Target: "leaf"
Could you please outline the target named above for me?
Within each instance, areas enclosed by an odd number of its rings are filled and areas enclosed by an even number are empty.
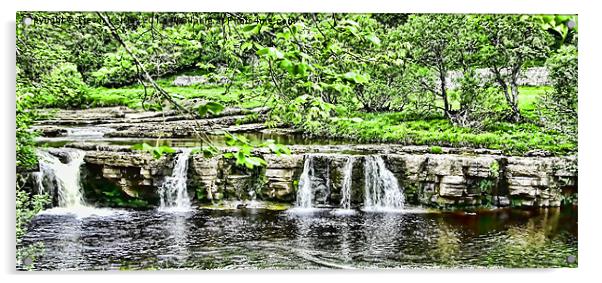
[[[255,157],[250,157],[245,159],[245,166],[246,166],[251,169],[255,166],[259,166],[260,164],[260,163],[257,159],[259,158]]]
[[[234,146],[236,144],[237,140],[236,136],[228,133],[226,133],[224,134],[225,140],[226,145],[230,146]]]
[[[257,25],[258,24],[250,24],[243,26],[242,31],[244,32],[248,32],[254,29]]]
[[[295,70],[295,67],[291,61],[287,59],[285,59],[281,61],[279,65],[280,68],[286,70],[288,73],[293,74],[294,74]]]
[[[265,48],[260,49],[255,53],[258,55],[264,57],[266,57],[273,60],[280,59],[284,58],[284,54],[274,47],[267,47]]]
[[[254,45],[250,42],[245,42],[240,46],[242,47],[240,47],[242,51],[245,51],[251,49],[253,46]]]
[[[203,153],[203,155],[205,158],[209,158],[214,156],[218,154],[219,152],[219,150],[214,146],[210,146],[202,149]]]
[[[245,160],[248,162],[246,163],[251,165],[250,168],[251,169],[255,166],[266,166],[267,164],[267,162],[263,159],[259,157],[251,156],[253,157],[249,157]],[[249,167],[248,165],[247,167]]]
[[[221,104],[216,102],[208,102],[199,106],[197,109],[198,114],[202,117],[207,115],[207,113],[216,114],[217,114],[224,110],[225,108],[226,107]]]
[[[373,33],[366,35],[366,39],[372,43],[377,46],[380,46],[381,42],[379,38]]]
[[[236,159],[236,164],[239,165],[246,165],[247,162],[246,157],[243,152],[240,151],[235,155]]]
[[[280,144],[268,143],[267,145],[270,150],[278,156],[279,156],[282,154],[290,154],[290,150],[287,146]]]
[[[166,146],[165,145],[158,147],[158,148],[161,153],[175,153],[176,151],[175,149],[169,146]]]
[[[208,102],[206,105],[209,111],[213,114],[215,114],[219,113],[225,109],[225,105],[224,107],[222,104],[215,102]]]
[[[152,151],[154,147],[146,143],[141,143],[143,144],[136,144],[130,147],[130,149],[134,150],[151,151]]]
[[[202,117],[206,116],[206,115],[208,111],[208,107],[206,105],[202,105],[197,108],[197,110],[198,114]]]
[[[363,84],[368,82],[368,77],[358,73],[352,71],[344,74],[343,76],[346,80],[351,81],[358,84]]]
[[[295,73],[304,77],[307,76],[307,70],[309,69],[309,65],[304,63],[301,63],[297,64],[295,69]]]

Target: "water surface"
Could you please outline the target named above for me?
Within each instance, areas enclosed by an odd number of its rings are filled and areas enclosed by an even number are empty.
[[[109,214],[105,208],[100,216],[89,214],[78,217],[65,211],[40,213],[32,222],[22,244],[44,243],[45,248],[36,260],[34,269],[41,270],[170,269],[305,269],[328,268],[404,268],[427,267],[542,267],[577,266],[566,261],[568,256],[577,256],[577,208],[525,210],[509,209],[470,214],[410,212],[406,213],[376,213],[372,212],[340,213],[330,210],[315,210],[310,213],[295,214],[290,212],[255,209],[228,210],[224,211],[196,210],[186,213],[171,213],[154,210],[140,211],[114,210]]]

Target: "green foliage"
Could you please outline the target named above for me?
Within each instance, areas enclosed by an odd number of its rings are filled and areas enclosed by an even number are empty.
[[[429,149],[430,153],[437,154],[441,154],[443,151],[441,147],[439,146],[431,146]]]
[[[82,77],[78,70],[76,65],[71,63],[65,63],[57,66],[48,74],[42,77],[41,82],[42,86],[36,94],[35,99],[36,106],[42,107],[80,108],[85,105],[88,99],[88,86],[83,82]]]
[[[578,107],[578,58],[576,46],[564,46],[559,49],[557,53],[550,57],[546,63],[552,83],[552,90],[548,92],[544,95],[539,103],[539,108],[543,122],[547,128],[561,133],[573,142],[577,143]]]
[[[392,142],[410,145],[422,145],[460,147],[464,146],[479,148],[501,149],[507,154],[522,154],[533,149],[543,149],[560,155],[577,151],[576,144],[566,140],[564,136],[546,130],[538,125],[530,123],[522,123],[518,124],[502,122],[494,122],[487,125],[481,130],[457,126],[441,116],[435,116],[427,120],[413,119],[412,115],[405,115],[401,113],[384,113],[374,114],[354,113],[355,118],[362,122],[357,122],[352,119],[336,119],[326,127],[322,127],[310,132],[312,136],[343,138],[359,142]]]
[[[538,16],[494,15],[451,15],[431,14],[397,15],[341,14],[240,14],[234,15],[216,14],[107,13],[124,40],[152,77],[164,77],[156,82],[184,106],[189,98],[201,98],[210,102],[190,111],[203,116],[220,112],[224,107],[233,105],[247,107],[270,106],[268,126],[294,126],[315,135],[326,133],[330,136],[409,143],[462,146],[482,146],[520,152],[537,147],[564,153],[574,149],[574,142],[565,137],[553,137],[552,129],[543,129],[529,122],[511,125],[502,122],[505,116],[520,109],[530,119],[537,118],[534,106],[524,109],[523,96],[512,82],[529,63],[548,54],[549,37],[545,28],[567,23],[566,18],[555,16],[554,21]],[[146,91],[140,83],[118,89],[98,87],[84,91],[86,82],[96,85],[121,86],[138,81],[138,72],[132,58],[109,33],[94,13],[25,13],[18,15],[17,39],[17,63],[24,79],[19,91],[37,94],[36,86],[50,94],[47,102],[41,101],[39,105],[74,107],[124,105],[140,108]],[[169,75],[182,71],[207,77],[226,86],[202,84],[186,87],[173,87]],[[40,21],[28,26],[20,23],[25,16],[49,19],[63,16],[73,20],[94,19],[95,24],[83,28],[68,23],[53,25]],[[476,76],[476,68],[500,69],[496,87]],[[449,70],[462,73],[454,89],[449,89],[443,78]],[[160,18],[167,17],[193,17],[198,24],[160,22]],[[357,110],[382,113],[382,117],[358,115]],[[165,101],[149,101],[155,109],[162,109]],[[387,111],[397,111],[405,119],[393,119]],[[538,94],[528,97],[530,104]],[[502,106],[503,98],[510,102]],[[137,25],[128,25],[135,19]]]
[[[493,80],[498,86],[511,110],[510,120],[515,122],[520,120],[519,101],[519,88],[518,81],[522,70],[529,61],[545,58],[549,51],[550,37],[530,16],[508,15],[482,15],[472,17],[470,28],[472,33],[477,34],[478,61],[493,72]]]
[[[499,176],[499,174],[500,166],[498,161],[493,161],[490,166],[489,168],[490,170],[490,176],[494,178],[498,178]]]
[[[176,150],[171,147],[165,145],[159,146],[152,146],[146,143],[142,143],[140,144],[136,144],[130,147],[133,150],[137,150],[147,152],[152,154],[155,159],[160,159],[163,155],[172,154],[176,153]]]
[[[209,145],[211,146],[206,146],[198,148],[193,149],[191,152],[191,154],[195,154],[202,153],[203,157],[208,158],[210,158],[220,153],[219,148],[218,150],[215,146]]]
[[[578,23],[578,17],[575,15],[539,15],[532,17],[535,21],[541,25],[541,28],[552,34],[555,38],[554,49],[558,49],[565,44],[570,44],[574,43],[577,39]]]
[[[310,131],[320,129],[324,123],[328,123],[330,121],[332,113],[334,109],[334,105],[323,101],[320,97],[316,97],[308,95],[302,95],[287,103],[283,101],[276,101],[274,107],[270,114],[273,121],[287,124],[291,124]]]
[[[17,173],[16,194],[16,204],[15,208],[16,218],[16,224],[15,228],[16,236],[16,242],[18,246],[23,236],[27,231],[27,226],[32,219],[50,203],[50,197],[46,194],[31,194],[24,189],[27,180],[27,176]],[[24,247],[18,247],[16,253],[16,260],[18,265],[24,265],[25,269],[33,268],[37,255],[41,253],[43,245],[39,244],[36,244]]]
[[[38,213],[42,210],[50,203],[50,199],[48,195],[43,195],[39,194],[31,195],[22,188],[22,185],[17,184],[16,197],[16,237],[18,242],[23,235],[24,235],[26,231],[26,227],[30,220]]]
[[[216,102],[208,102],[199,106],[197,109],[199,116],[203,117],[207,115],[207,113],[212,114],[214,115],[219,113],[224,110],[225,107],[221,104]]]
[[[483,179],[479,181],[479,192],[482,194],[489,194],[491,193],[491,189],[495,186],[495,182],[493,180],[487,179]]]
[[[576,193],[571,193],[569,194],[562,194],[561,197],[561,205],[566,206],[577,205],[578,199],[578,194]]]
[[[225,136],[227,145],[235,148],[232,152],[223,153],[225,158],[234,159],[236,160],[236,165],[252,169],[256,167],[261,167],[267,165],[266,161],[258,156],[254,156],[252,151],[256,147],[266,147],[279,156],[282,154],[290,154],[290,149],[283,145],[274,143],[274,140],[268,140],[260,144],[253,144],[244,136],[238,136],[240,135],[226,133]]]
[[[419,83],[417,85],[419,92],[440,97],[443,101],[443,112],[447,115],[451,109],[449,104],[448,91],[445,78],[449,70],[454,70],[458,64],[458,60],[462,50],[462,46],[457,37],[458,33],[462,33],[462,28],[466,26],[466,16],[458,15],[427,14],[429,15],[411,15],[403,28],[403,39],[407,41],[410,46],[410,55],[414,62],[425,69],[416,69]],[[423,32],[427,30],[430,32]]]
[[[35,145],[34,141],[35,133],[30,131],[29,128],[36,117],[36,112],[31,110],[33,103],[33,95],[30,93],[26,93],[21,87],[20,82],[17,82],[16,105],[16,168],[23,170],[28,170],[34,168],[37,164],[37,157],[35,151]]]
[[[226,133],[225,136],[226,140],[226,144],[235,148],[234,152],[228,152],[224,154],[224,157],[234,159],[236,160],[236,165],[245,167],[249,169],[259,166],[266,166],[267,164],[264,159],[252,155],[252,151],[254,148],[250,141],[244,136],[240,136],[233,134]]]
[[[117,207],[124,208],[122,207],[133,208],[147,208],[151,206],[147,201],[143,199],[133,198],[126,195],[118,188],[113,188],[113,190],[106,191],[102,191],[102,196],[98,199],[102,201],[99,204],[103,206],[113,207]]]
[[[143,64],[145,70],[155,77],[163,76],[196,65],[203,50],[202,41],[204,32],[199,25],[186,24],[171,26],[166,25],[157,20],[157,15],[150,15],[138,14],[140,25],[135,29],[131,29],[122,35],[133,53]],[[131,56],[120,46],[113,52],[104,54],[101,68],[91,73],[91,81],[98,86],[121,86],[137,81],[139,72]],[[118,23],[119,14],[113,14],[113,16]]]

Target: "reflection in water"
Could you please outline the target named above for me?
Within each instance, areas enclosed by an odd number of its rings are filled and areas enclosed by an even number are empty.
[[[73,221],[69,221],[67,224],[62,226],[57,235],[58,237],[58,242],[57,249],[53,251],[56,252],[59,257],[62,255],[67,256],[72,260],[76,262],[83,262],[84,255],[83,252],[83,246],[80,242],[81,236],[81,224],[80,220],[74,219]],[[68,268],[67,263],[63,262],[57,262],[57,269],[64,269]]]
[[[365,261],[377,263],[379,258],[387,258],[398,257],[399,250],[395,248],[400,246],[394,243],[403,237],[399,237],[403,232],[403,219],[398,215],[390,213],[378,214],[380,213],[374,213],[370,214],[366,214],[363,221],[363,225],[362,234],[365,239],[364,246],[365,253],[363,256]]]
[[[328,268],[383,268],[500,266],[505,267],[544,266],[577,266],[566,262],[567,255],[577,256],[577,208],[535,210],[502,210],[471,215],[444,213],[374,213],[360,212],[350,215],[337,215],[328,210],[317,210],[310,214],[297,214],[256,209],[247,209],[228,211],[193,211],[183,214],[172,214],[153,210],[80,217],[65,214],[49,213],[37,215],[22,242],[25,246],[43,242],[45,249],[36,261],[34,268],[42,270],[57,270],[153,269],[157,268],[178,269],[239,269],[260,268],[283,269]]]
[[[461,242],[459,236],[458,237],[459,232],[449,225],[445,223],[441,219],[437,220],[439,228],[439,232],[434,247],[433,254],[440,262],[448,264],[453,264],[456,259],[460,249],[460,244]]]
[[[166,235],[166,249],[164,254],[157,256],[161,261],[160,265],[175,268],[185,266],[186,259],[189,257],[188,236],[189,231],[187,222],[190,215],[189,213],[173,213],[166,216],[167,223],[164,227]]]

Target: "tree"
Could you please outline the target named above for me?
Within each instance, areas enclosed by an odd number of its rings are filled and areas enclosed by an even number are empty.
[[[420,75],[421,79],[418,82],[425,91],[429,92],[442,99],[443,103],[443,112],[446,117],[451,117],[452,111],[449,95],[449,91],[446,79],[449,71],[457,67],[460,45],[457,36],[458,31],[465,26],[465,16],[461,15],[445,15],[434,14],[430,15],[411,15],[404,27],[403,39],[409,43],[410,47],[410,55],[415,63],[426,68],[420,70]]]
[[[479,38],[479,59],[485,67],[489,68],[497,85],[504,96],[511,111],[508,119],[516,123],[522,119],[519,109],[519,86],[518,81],[526,64],[532,60],[545,57],[549,49],[549,35],[528,16],[508,15],[482,15],[475,17],[470,27]]]
[[[552,91],[546,93],[542,98],[539,104],[541,112],[542,119],[547,128],[554,130],[563,134],[574,142],[577,142],[578,124],[578,51],[576,46],[569,45],[560,47],[557,53],[548,59],[546,63],[552,83]]]

